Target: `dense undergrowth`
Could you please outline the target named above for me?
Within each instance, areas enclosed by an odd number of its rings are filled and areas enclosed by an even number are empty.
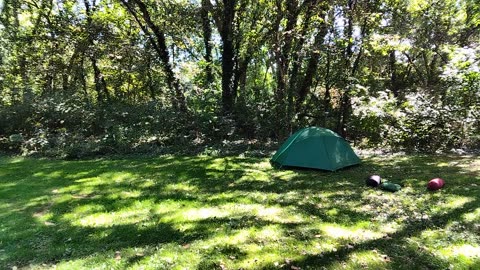
[[[158,101],[144,103],[130,104],[112,101],[108,104],[94,104],[74,96],[53,96],[46,98],[38,98],[33,102],[0,107],[0,151],[14,154],[44,156],[62,158],[82,158],[118,154],[147,154],[186,153],[193,154],[213,152],[227,153],[249,150],[263,150],[282,142],[289,134],[300,128],[313,125],[322,126],[335,130],[335,115],[328,121],[315,119],[302,119],[295,122],[290,130],[284,131],[275,120],[275,110],[269,110],[267,104],[258,104],[254,107],[246,105],[230,116],[224,116],[215,110],[215,104],[191,105],[189,112],[178,112]],[[397,101],[387,94],[376,97],[354,99],[354,112],[347,131],[347,139],[358,148],[381,148],[395,151],[402,150],[413,152],[447,152],[453,149],[474,150],[480,147],[480,122],[471,111],[476,107],[460,108],[449,106],[442,107],[442,102],[425,101],[425,97],[411,97],[401,105],[395,105]],[[196,107],[202,107],[201,111],[192,109]]]

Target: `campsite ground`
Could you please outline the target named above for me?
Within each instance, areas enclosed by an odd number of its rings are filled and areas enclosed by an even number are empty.
[[[132,158],[71,161],[13,158],[0,158],[0,269],[105,269],[337,269],[480,269],[480,159],[476,156],[427,156],[392,155],[366,157],[361,165],[336,172],[326,172],[310,170],[274,170],[266,158],[164,156],[156,158]],[[390,181],[402,184],[403,189],[395,194],[364,186],[364,178],[373,172]],[[441,191],[430,192],[425,189],[428,179],[441,176],[447,184]]]

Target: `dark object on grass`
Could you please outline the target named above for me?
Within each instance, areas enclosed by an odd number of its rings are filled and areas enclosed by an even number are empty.
[[[390,191],[391,192],[395,192],[400,190],[401,188],[401,186],[400,185],[388,182],[384,182],[379,185],[382,190]]]
[[[441,189],[445,184],[444,180],[440,178],[436,178],[432,179],[428,182],[427,187],[428,189],[433,191]]]
[[[367,176],[366,183],[367,186],[376,187],[381,184],[381,177],[378,175],[372,175],[368,177]]]

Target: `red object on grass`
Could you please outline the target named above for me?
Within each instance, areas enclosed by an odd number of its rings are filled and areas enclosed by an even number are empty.
[[[427,187],[428,189],[433,191],[436,190],[441,189],[443,187],[445,183],[443,179],[439,178],[436,178],[432,179],[428,182]]]

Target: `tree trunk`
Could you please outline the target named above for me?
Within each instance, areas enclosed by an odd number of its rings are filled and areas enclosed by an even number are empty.
[[[306,39],[307,32],[310,26],[311,18],[314,12],[316,3],[318,1],[310,1],[304,15],[302,28],[299,33],[299,37],[293,50],[292,66],[291,70],[289,74],[289,84],[287,94],[287,117],[291,123],[294,113],[294,109],[298,114],[298,98],[296,103],[294,107],[294,96],[299,93],[298,88],[305,83],[299,81],[301,81],[299,77],[300,68],[301,68],[303,60],[301,56],[302,49],[305,43]],[[317,55],[312,57],[318,57],[318,52]]]
[[[224,113],[228,113],[232,112],[236,95],[234,87],[234,67],[235,63],[234,34],[234,28],[235,4],[235,0],[224,0],[223,8],[222,25],[220,33],[223,45],[222,48],[222,105]]]
[[[20,20],[19,18],[21,10],[18,1],[12,1],[11,5],[13,14],[12,13],[13,19],[13,37],[16,43],[15,47],[17,56],[17,62],[16,74],[20,75],[21,82],[21,86],[12,88],[20,90],[16,94],[15,91],[12,94],[15,101],[17,94],[22,96],[21,102],[25,103],[31,100],[32,96],[27,69],[27,60],[25,54],[26,54],[23,47],[24,43],[19,39],[18,34],[20,27]],[[9,3],[7,2],[3,5],[7,6]]]
[[[350,72],[346,72],[347,76],[343,80],[343,84],[344,92],[341,98],[340,112],[337,124],[337,131],[344,139],[347,135],[347,124],[351,109],[350,89],[351,85],[350,78]],[[345,71],[351,71],[352,69],[351,65],[353,53],[353,12],[355,7],[356,1],[354,0],[348,0],[347,15],[346,31],[345,35],[347,40],[347,46],[345,50]]]
[[[325,90],[323,102],[323,109],[322,126],[325,127],[327,126],[327,118],[331,111],[330,100],[331,102],[331,96],[330,92],[331,86],[330,72],[331,68],[331,58],[330,49],[327,48],[327,52],[326,50],[327,56],[326,69],[325,76],[324,81],[325,79]]]
[[[288,73],[290,62],[291,50],[294,36],[293,33],[298,17],[298,0],[289,0],[285,3],[287,4],[285,14],[283,13],[281,1],[277,1],[278,14],[276,22],[277,32],[275,43],[275,49],[276,69],[277,67],[276,75],[277,87],[276,92],[277,114],[279,118],[278,121],[282,127],[280,131],[280,137],[285,137],[291,128],[290,125],[291,114],[293,105],[293,92],[288,87],[289,78]],[[287,22],[284,31],[280,30],[280,23],[283,19],[286,15]]]
[[[139,24],[142,30],[148,37],[159,57],[162,63],[162,69],[165,74],[168,87],[174,91],[174,98],[172,101],[174,107],[183,112],[187,112],[185,97],[181,89],[180,84],[174,73],[171,65],[169,61],[169,56],[164,33],[153,21],[145,3],[140,0],[134,0],[130,1],[137,5],[141,13],[143,19],[148,27],[145,27],[140,21],[133,6],[127,0],[121,0],[128,10]],[[153,37],[152,35],[148,29],[150,29],[153,33]]]
[[[206,62],[205,71],[206,77],[205,86],[207,87],[213,83],[212,62],[212,51],[211,40],[212,30],[210,22],[209,10],[208,5],[210,0],[202,0],[201,17],[202,21],[203,39],[204,44],[205,48],[205,53],[204,58]]]
[[[107,101],[109,98],[109,94],[107,88],[106,82],[101,71],[98,66],[97,61],[97,59],[93,56],[88,57],[90,58],[91,63],[94,70],[94,75],[95,89],[97,93],[97,101],[99,102],[103,102],[106,97]]]
[[[396,54],[395,56],[396,51],[395,50],[391,50],[389,54],[389,62],[391,74],[390,79],[390,86],[393,93],[394,97],[398,98],[399,94],[399,90],[398,79],[396,68]]]
[[[324,22],[316,35],[313,47],[313,51],[314,50],[308,62],[306,71],[299,88],[298,91],[296,106],[296,112],[300,112],[301,105],[304,101],[313,83],[313,79],[317,71],[320,54],[320,50],[323,43],[328,30],[327,26]],[[325,18],[325,14],[323,14],[323,18]]]
[[[84,0],[86,10],[87,20],[87,27],[86,32],[87,30],[88,39],[87,37],[89,47],[92,52],[88,55],[91,62],[94,73],[94,79],[95,89],[97,93],[97,100],[99,103],[104,102],[105,99],[109,100],[109,94],[106,82],[97,62],[97,56],[95,52],[94,34],[93,32],[94,30],[92,18],[92,11],[88,0]]]

